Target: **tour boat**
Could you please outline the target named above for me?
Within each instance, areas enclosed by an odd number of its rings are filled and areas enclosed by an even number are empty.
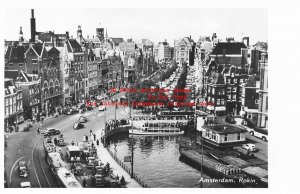
[[[129,129],[129,134],[138,135],[158,135],[162,136],[177,135],[181,135],[185,132],[183,131],[181,131],[180,128],[170,127],[163,128],[153,127],[144,127],[146,128],[133,129]]]

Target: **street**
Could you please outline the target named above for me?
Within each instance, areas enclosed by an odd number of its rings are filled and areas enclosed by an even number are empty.
[[[46,188],[59,187],[54,177],[51,173],[47,163],[46,163],[43,145],[43,136],[38,134],[35,126],[31,131],[9,134],[7,141],[8,146],[5,151],[5,168],[7,175],[7,180],[9,187],[15,188],[20,187],[20,183],[28,181],[31,182],[31,186],[35,188],[44,187]],[[79,130],[74,131],[73,125],[79,118],[81,114],[77,113],[72,115],[61,115],[57,118],[53,117],[48,119],[43,123],[42,128],[52,127],[61,130],[65,138],[66,145],[70,145],[73,140],[75,143],[83,141],[82,140],[83,135],[89,135],[91,129],[95,132],[104,128],[105,116],[107,120],[114,119],[115,115],[117,119],[129,117],[128,112],[128,108],[120,107],[116,108],[110,105],[106,111],[100,112],[95,107],[93,110],[85,112],[84,115],[88,118],[88,122],[84,123],[85,127]],[[18,174],[18,161],[25,161],[28,163],[29,177],[25,178],[20,178]],[[113,97],[118,98],[125,94],[119,93]]]

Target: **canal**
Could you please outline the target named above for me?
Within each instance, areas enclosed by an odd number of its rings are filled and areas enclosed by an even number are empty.
[[[184,158],[180,157],[179,148],[179,140],[183,137],[175,136],[160,137],[158,136],[134,136],[133,140],[134,160],[134,173],[143,181],[152,188],[173,188],[177,187],[190,188],[195,188],[200,187],[199,178],[200,180],[200,167],[198,170],[196,166],[191,166]],[[124,156],[131,156],[131,137],[128,135],[121,135],[113,137],[110,141],[108,147],[112,152],[116,154],[118,158],[124,161]],[[225,187],[227,186],[220,183],[203,183],[203,187],[208,188],[218,188]],[[132,163],[126,162],[125,164],[130,168]],[[204,178],[212,178],[210,177],[204,172]]]

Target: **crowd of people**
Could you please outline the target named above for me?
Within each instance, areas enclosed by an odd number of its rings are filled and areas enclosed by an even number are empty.
[[[178,121],[175,123],[167,123],[161,122],[155,123],[145,122],[143,125],[143,127],[152,127],[165,128],[174,127],[178,128],[182,126],[184,123],[182,122],[178,122]]]
[[[105,125],[106,129],[106,130],[110,131],[108,130],[113,130],[119,127],[120,126],[129,125],[129,119],[119,119],[117,120],[111,120],[107,121]]]

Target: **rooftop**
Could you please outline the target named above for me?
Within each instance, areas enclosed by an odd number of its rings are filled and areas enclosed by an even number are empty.
[[[245,44],[240,42],[221,42],[216,45],[216,46],[213,50],[211,54],[214,55],[223,55],[223,50],[226,50],[226,54],[229,55],[240,55],[241,53],[241,49],[244,48],[246,49],[247,48]]]
[[[202,126],[204,129],[213,131],[219,134],[238,133],[241,132],[245,132],[247,131],[237,126],[231,125],[227,125],[221,124],[223,125],[206,125]]]

